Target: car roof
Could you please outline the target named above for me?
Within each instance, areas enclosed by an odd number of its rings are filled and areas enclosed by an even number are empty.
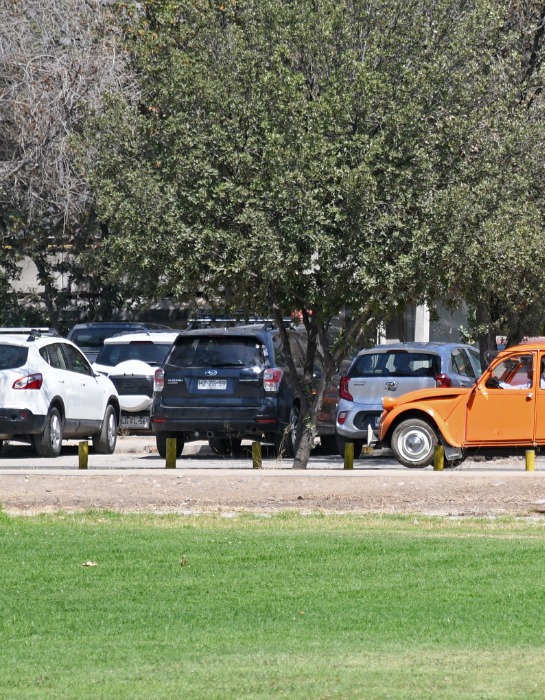
[[[134,342],[143,342],[147,341],[152,342],[164,342],[171,343],[176,339],[179,334],[179,331],[173,330],[169,331],[153,330],[151,331],[139,331],[128,333],[121,333],[105,339],[104,343],[105,345],[114,344],[122,344]]]
[[[509,352],[521,353],[530,351],[534,351],[545,350],[545,342],[538,343],[524,343],[506,348],[498,352],[498,354],[511,353]]]
[[[383,344],[377,345],[371,348],[364,349],[359,352],[358,355],[369,353],[386,352],[394,350],[417,351],[423,351],[439,353],[442,351],[457,348],[468,348],[477,351],[476,349],[466,344],[460,343],[430,342],[421,342],[416,341],[412,342]]]
[[[116,321],[107,321],[105,322],[93,322],[79,323],[74,325],[71,330],[76,330],[98,328],[129,328],[142,329],[146,328],[146,324],[142,322]]]
[[[218,328],[207,328],[188,330],[180,334],[182,336],[209,336],[213,337],[246,336],[258,336],[273,332],[277,332],[276,329],[271,328],[269,324],[255,324],[251,325],[246,325]]]
[[[55,329],[45,328],[0,328],[0,343],[4,343],[15,344],[23,346],[40,341],[50,341],[55,341],[64,340]]]

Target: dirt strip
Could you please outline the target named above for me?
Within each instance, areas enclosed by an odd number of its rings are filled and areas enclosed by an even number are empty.
[[[49,472],[0,473],[0,504],[7,514],[32,514],[56,511],[82,511],[90,509],[103,509],[124,512],[180,513],[186,514],[210,512],[228,513],[242,511],[265,513],[293,509],[303,512],[400,513],[413,513],[461,516],[510,515],[530,515],[545,517],[545,472],[494,472],[372,471],[336,472],[317,470],[310,472],[286,470],[257,471],[247,470],[193,469],[189,471],[116,470],[87,472]]]

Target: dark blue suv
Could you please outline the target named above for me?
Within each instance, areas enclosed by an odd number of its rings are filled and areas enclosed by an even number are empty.
[[[279,331],[267,324],[221,328],[208,328],[183,332],[177,337],[161,369],[155,373],[154,399],[151,410],[151,425],[156,437],[158,451],[161,456],[166,456],[166,438],[176,436],[178,457],[186,441],[207,439],[215,453],[224,456],[233,455],[238,449],[244,438],[274,445],[276,452],[293,456],[294,428],[299,420],[299,405],[284,355]],[[332,406],[326,402],[317,428],[323,444],[334,443],[334,424],[336,386],[327,394]],[[290,348],[298,371],[302,372],[306,343],[305,333],[295,329],[288,329]]]

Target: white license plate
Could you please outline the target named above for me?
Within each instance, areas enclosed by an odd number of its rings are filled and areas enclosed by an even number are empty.
[[[227,390],[227,380],[217,379],[211,379],[209,380],[198,380],[198,390]]]
[[[120,427],[128,429],[132,428],[143,429],[149,429],[150,425],[150,421],[149,417],[145,416],[122,416],[121,419]]]

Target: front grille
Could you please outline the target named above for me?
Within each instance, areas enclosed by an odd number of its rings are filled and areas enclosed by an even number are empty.
[[[153,377],[148,377],[118,376],[120,377],[110,377],[117,391],[120,396],[127,395],[144,395],[150,397],[153,395]]]

